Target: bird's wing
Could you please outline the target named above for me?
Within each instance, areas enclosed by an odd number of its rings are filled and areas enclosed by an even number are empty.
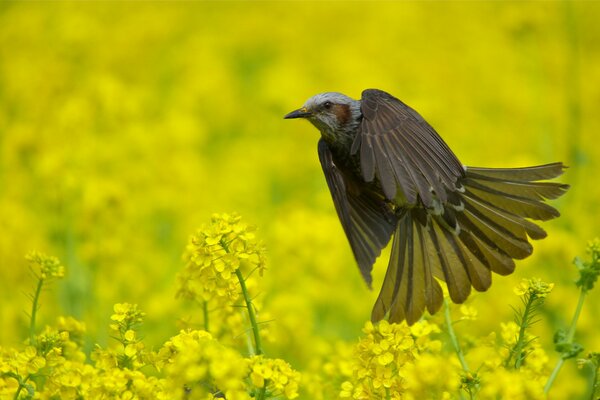
[[[383,199],[372,192],[359,187],[336,166],[331,151],[322,138],[318,145],[318,154],[337,213],[350,244],[363,277],[369,286],[371,285],[371,272],[374,261],[380,255],[382,248],[386,246],[396,226],[396,218],[390,207]]]
[[[438,280],[446,282],[450,299],[456,303],[464,303],[472,288],[478,291],[486,291],[492,283],[492,272],[502,275],[511,274],[515,267],[514,259],[523,259],[532,254],[533,248],[528,239],[543,239],[547,233],[532,220],[545,221],[559,216],[558,211],[543,201],[561,197],[568,189],[569,185],[548,181],[562,174],[565,167],[561,162],[533,167],[504,169],[466,167],[465,177],[461,180],[464,190],[448,194],[450,198],[442,214],[438,215],[422,207],[400,208],[398,224],[394,236],[389,264],[380,293],[372,312],[372,321],[378,321],[388,315],[390,322],[399,322],[406,319],[409,325],[415,323],[426,309],[432,314],[442,306],[443,296]]]
[[[352,145],[351,154],[359,154],[363,178],[369,183],[377,176],[385,195],[390,200],[396,198],[399,188],[409,204],[415,204],[418,196],[427,208],[433,205],[433,193],[443,204],[447,199],[447,192],[456,190],[457,179],[464,175],[463,167],[457,158],[437,133],[417,112],[386,92],[369,88],[362,93],[361,110],[363,117],[358,133]]]

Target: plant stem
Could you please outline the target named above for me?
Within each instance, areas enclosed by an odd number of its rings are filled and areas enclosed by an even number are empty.
[[[448,333],[455,351],[461,364],[462,368],[465,373],[470,373],[470,371],[463,354],[462,350],[459,345],[458,340],[454,331],[452,322],[450,314],[450,307],[447,299],[444,299],[445,313],[445,319]]]
[[[577,306],[571,322],[571,325],[568,332],[567,336],[568,342],[572,342],[574,338],[576,326],[581,312],[583,307],[584,302],[587,291],[582,288],[580,292],[580,294]]]
[[[257,397],[257,400],[262,400],[265,398],[267,386],[268,381],[266,380],[265,379],[264,385],[258,393]]]
[[[208,307],[208,303],[205,299],[205,301],[203,301],[203,308],[204,326],[204,330],[207,332],[209,332]]]
[[[239,281],[242,292],[246,305],[254,337],[255,347],[255,355],[262,355],[263,353],[260,335],[255,313],[243,276],[240,269],[236,269],[235,273]]]
[[[511,360],[514,355],[515,357],[515,369],[519,369],[524,359],[521,354],[525,345],[525,331],[529,326],[528,322],[532,308],[532,306],[537,297],[534,293],[528,297],[527,302],[521,318],[520,324],[520,328],[518,338],[516,343],[509,355],[509,359],[507,361],[507,367]]]
[[[26,389],[29,395],[29,398],[33,398],[34,394],[35,394],[33,388],[29,385],[27,385],[26,381],[32,376],[30,375],[29,375],[24,379],[19,375],[12,373],[8,372],[10,373],[0,374],[0,378],[4,377],[5,376],[11,377],[17,380],[19,386],[18,387],[13,397],[13,400],[18,400],[21,392],[24,389]]]
[[[593,369],[594,367],[593,375],[591,391],[590,396],[590,400],[594,400],[598,398],[599,397],[595,396],[597,390],[598,382],[598,365],[595,363],[593,363]]]
[[[567,343],[572,344],[574,336],[576,327],[584,302],[587,291],[582,287],[579,298],[578,303],[569,328],[567,335]],[[565,361],[565,359],[561,356],[557,363],[548,380],[544,388],[544,393],[547,395],[549,391]]]
[[[444,308],[445,320],[447,327],[447,331],[455,351],[457,355],[463,370],[466,375],[470,375],[470,371],[463,354],[462,350],[459,345],[457,337],[454,331],[450,313],[450,306],[446,298],[444,298]],[[467,387],[463,389],[469,393],[469,398],[473,400],[474,396],[471,386],[467,386]],[[459,396],[461,400],[465,399],[464,398],[463,393],[459,391]]]
[[[14,398],[13,396],[13,400],[18,400],[20,393],[23,387],[20,383],[19,385],[16,392],[15,393]]]
[[[544,388],[544,393],[547,395],[562,366],[564,363],[564,359],[561,357],[558,361],[549,378]]]
[[[40,276],[32,302],[32,307],[29,334],[30,340],[30,344],[35,346],[35,332],[36,316],[38,308],[38,304],[41,291],[44,281],[45,280]]]

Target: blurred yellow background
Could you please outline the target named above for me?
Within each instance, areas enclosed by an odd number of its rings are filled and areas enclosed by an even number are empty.
[[[0,344],[13,345],[26,337],[29,303],[26,295],[34,284],[23,256],[33,248],[59,257],[68,269],[67,277],[42,296],[41,324],[67,314],[87,322],[90,345],[109,341],[106,327],[114,302],[136,303],[148,314],[145,332],[147,343],[159,343],[178,330],[178,321],[200,311],[175,299],[175,278],[187,238],[215,212],[238,212],[257,227],[269,250],[269,265],[260,295],[274,320],[270,325],[278,339],[266,345],[267,353],[285,358],[300,370],[311,362],[321,344],[356,340],[373,304],[386,264],[387,251],[376,266],[373,293],[363,284],[333,207],[317,157],[318,132],[306,122],[284,121],[282,117],[317,92],[339,91],[357,98],[365,87],[384,89],[418,110],[440,133],[464,164],[489,167],[524,166],[561,160],[571,167],[560,180],[573,185],[567,195],[554,203],[563,217],[543,225],[550,237],[536,244],[534,256],[520,263],[514,276],[497,277],[489,293],[472,295],[469,302],[479,310],[480,320],[469,325],[464,335],[486,334],[497,328],[498,320],[511,320],[510,304],[519,304],[511,289],[524,277],[535,276],[556,284],[544,310],[543,321],[533,328],[552,357],[552,333],[569,322],[577,297],[573,256],[583,253],[586,241],[598,234],[600,202],[598,133],[600,129],[600,3],[588,2],[226,2],[0,2],[0,322]],[[578,327],[577,338],[588,350],[600,350],[598,331],[599,293],[591,292]],[[572,364],[556,383],[574,396],[585,391],[566,381],[582,374]]]

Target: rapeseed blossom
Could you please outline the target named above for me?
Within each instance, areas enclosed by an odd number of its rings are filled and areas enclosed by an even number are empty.
[[[21,349],[0,347],[0,395],[21,398],[210,399],[224,398],[235,400],[282,398],[295,399],[304,395],[313,399],[343,398],[362,399],[453,399],[465,391],[473,398],[543,399],[549,372],[549,357],[529,329],[533,318],[555,285],[536,279],[525,279],[513,289],[523,302],[523,309],[515,309],[515,321],[501,322],[498,331],[482,337],[465,336],[465,354],[471,369],[463,359],[454,355],[444,343],[446,335],[457,336],[447,325],[444,330],[431,320],[423,319],[409,327],[406,323],[392,324],[384,320],[376,324],[367,321],[363,328],[363,334],[353,349],[341,342],[336,346],[323,346],[323,362],[317,361],[316,368],[303,375],[284,359],[266,357],[260,345],[260,335],[249,290],[256,290],[257,280],[244,279],[239,269],[252,268],[248,273],[264,267],[263,249],[237,217],[214,216],[212,227],[203,230],[216,232],[217,242],[200,246],[219,244],[224,255],[229,254],[223,238],[230,244],[242,236],[249,245],[241,245],[230,252],[241,260],[253,259],[248,263],[233,263],[240,292],[237,296],[244,300],[254,336],[254,343],[248,338],[250,349],[242,350],[238,342],[221,339],[205,330],[185,329],[162,344],[156,351],[148,350],[140,333],[146,314],[134,303],[116,303],[108,326],[118,345],[105,347],[97,345],[88,359],[83,349],[83,339],[86,333],[85,324],[71,317],[59,317],[54,326],[47,326],[28,340]],[[473,324],[477,319],[477,311],[472,305],[463,305],[457,308],[461,316],[453,323],[447,308],[447,323]],[[58,260],[45,256],[36,259],[37,265],[50,265],[38,277],[39,282],[59,275]],[[597,358],[592,352],[586,364],[592,365],[596,377],[598,373]],[[588,269],[597,262],[593,255],[591,263],[579,262]],[[249,322],[242,312],[239,329]],[[234,299],[213,294],[226,304]],[[218,274],[216,263],[208,262]],[[229,325],[221,324],[219,333]]]
[[[250,377],[254,386],[258,388],[267,388],[271,396],[277,397],[281,395],[288,399],[293,399],[298,397],[298,391],[299,387],[300,375],[297,371],[293,370],[289,364],[283,360],[279,359],[269,359],[262,356],[254,356],[249,359],[250,371]]]
[[[211,219],[211,224],[202,228],[190,238],[184,256],[186,266],[179,276],[180,287],[177,295],[187,298],[206,302],[221,298],[223,303],[233,303],[238,299],[240,292],[239,282],[234,271],[242,269],[246,275],[255,271],[262,276],[265,268],[265,253],[262,244],[257,241],[254,228],[242,222],[240,215],[214,214]]]
[[[183,331],[165,343],[158,353],[157,358],[157,365],[164,370],[167,377],[167,389],[174,399],[187,399],[191,392],[191,398],[197,399],[224,396],[228,399],[239,400],[250,399],[244,384],[244,378],[248,375],[249,369],[248,362],[237,352],[220,344],[206,331]]]
[[[54,278],[60,278],[64,277],[65,269],[57,258],[53,256],[48,256],[42,253],[34,251],[26,255],[26,259],[35,274],[39,274],[40,279],[44,280]]]
[[[535,278],[528,279],[523,279],[519,285],[514,288],[514,293],[519,296],[532,295],[542,298],[546,297],[552,290],[555,284],[549,283],[544,282],[539,279]]]
[[[190,237],[183,256],[185,266],[178,276],[179,286],[177,296],[201,303],[204,310],[204,330],[210,330],[219,339],[231,342],[241,339],[244,329],[245,320],[238,307],[242,291],[240,279],[244,279],[244,285],[247,291],[254,292],[258,283],[258,278],[265,272],[266,262],[264,245],[256,238],[255,228],[244,223],[238,214],[213,214],[210,224],[204,226]],[[261,308],[261,299],[252,299],[253,313]],[[262,317],[269,317],[266,312]],[[268,337],[268,332],[264,331],[265,336]]]
[[[457,362],[449,362],[447,354],[442,353],[442,342],[434,337],[440,333],[440,327],[423,319],[409,328],[406,323],[394,324],[383,321],[375,325],[368,321],[363,330],[365,335],[356,346],[353,361],[353,379],[342,382],[339,396],[343,398],[363,399],[384,398],[395,399],[450,398],[458,389],[460,385],[459,366]],[[433,370],[440,372],[435,374],[427,373]]]
[[[114,332],[123,336],[132,331],[132,329],[142,323],[145,313],[139,310],[137,304],[122,303],[118,303],[113,306],[114,312],[110,319],[115,322],[111,324],[110,327]]]
[[[340,397],[348,397],[356,399],[383,398],[391,395],[392,398],[399,398],[406,389],[406,381],[403,376],[402,369],[406,364],[414,361],[418,350],[410,329],[406,324],[390,324],[385,320],[375,325],[370,322],[366,323],[363,329],[364,336],[356,346],[352,380],[343,383]]]

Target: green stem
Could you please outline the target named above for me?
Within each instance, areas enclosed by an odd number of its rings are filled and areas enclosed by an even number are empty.
[[[545,395],[548,395],[550,389],[560,370],[565,360],[561,357],[558,361],[549,378],[544,388],[544,391]]]
[[[573,340],[577,323],[582,309],[587,291],[582,288],[580,292],[579,300],[568,331],[567,336],[567,343],[571,344]],[[544,393],[547,395],[565,361],[561,356],[557,363],[548,380],[544,388]]]
[[[580,294],[577,306],[571,322],[571,325],[568,332],[567,337],[568,342],[572,342],[574,338],[577,323],[581,313],[587,291],[582,288],[580,292]]]
[[[29,398],[33,398],[34,394],[35,394],[33,388],[25,382],[30,379],[31,375],[28,375],[24,380],[21,376],[11,372],[7,372],[9,373],[0,374],[0,378],[7,376],[15,379],[18,383],[18,387],[13,397],[13,400],[18,400],[21,392],[24,389],[26,389],[29,395]]]
[[[507,362],[507,366],[509,365],[512,358],[514,356],[516,357],[515,364],[515,369],[519,369],[524,359],[521,354],[525,345],[525,330],[529,327],[528,322],[533,304],[536,299],[536,295],[532,294],[529,297],[524,309],[523,314],[521,318],[520,328],[518,338],[516,343],[509,355]]]
[[[23,387],[20,382],[16,392],[15,393],[14,398],[13,396],[13,400],[18,400],[20,393],[23,388]]]
[[[266,380],[265,379],[264,385],[260,390],[257,395],[256,399],[259,400],[264,400],[265,398],[268,381]]]
[[[444,311],[448,334],[450,338],[452,344],[460,362],[463,370],[466,375],[470,375],[470,371],[463,354],[462,350],[459,345],[457,337],[454,331],[450,313],[450,307],[449,303],[445,297],[444,302]],[[471,387],[467,387],[466,391],[469,393],[469,398],[473,400],[474,395]],[[459,396],[461,400],[465,399],[464,398],[463,393],[459,391]]]
[[[30,339],[30,344],[35,346],[35,333],[36,317],[38,308],[38,304],[41,291],[44,281],[44,279],[40,277],[35,292],[32,303],[32,307],[29,333]]]
[[[243,276],[240,269],[236,269],[235,273],[239,281],[242,292],[246,305],[254,337],[255,347],[255,355],[262,355],[263,353],[260,335],[255,313]]]
[[[470,371],[463,354],[462,350],[459,345],[457,337],[454,331],[452,322],[450,314],[450,307],[447,299],[444,299],[445,313],[445,319],[448,333],[455,351],[457,355],[463,370],[466,373],[470,373]]]
[[[595,362],[593,365],[594,367],[592,383],[592,389],[590,395],[590,400],[594,400],[598,398],[595,394],[596,394],[598,383],[598,366]]]
[[[209,332],[209,324],[208,315],[209,317],[208,308],[208,303],[207,301],[203,301],[203,308],[204,326],[204,330],[207,332]]]

